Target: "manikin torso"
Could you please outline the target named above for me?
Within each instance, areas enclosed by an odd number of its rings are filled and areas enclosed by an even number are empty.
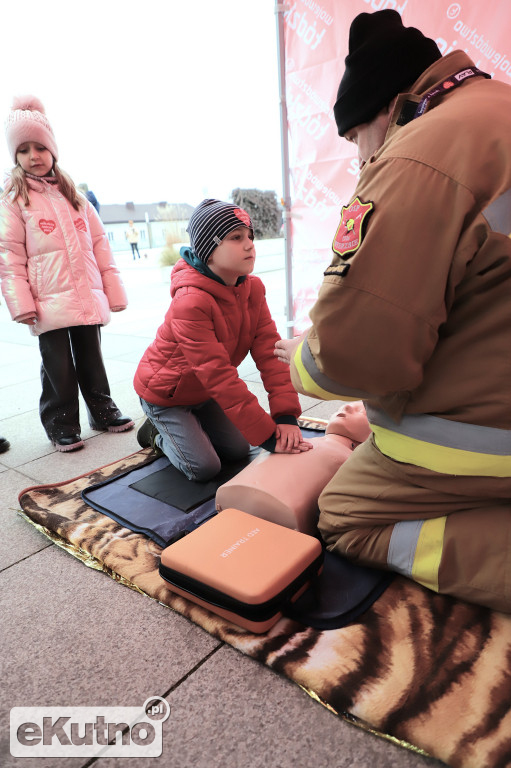
[[[330,420],[323,436],[310,439],[314,449],[296,455],[263,453],[233,478],[219,488],[216,495],[216,510],[234,508],[304,533],[315,535],[318,512],[318,499],[321,492],[340,467],[352,453],[355,447],[369,436],[370,430],[362,403],[358,401],[344,405]]]

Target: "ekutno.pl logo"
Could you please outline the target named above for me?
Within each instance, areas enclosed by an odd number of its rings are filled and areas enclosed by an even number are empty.
[[[163,724],[170,714],[170,706],[166,700],[160,697],[151,697],[140,707],[15,707],[10,710],[10,754],[15,757],[45,757],[49,758],[72,757],[157,757],[162,754],[163,734]]]

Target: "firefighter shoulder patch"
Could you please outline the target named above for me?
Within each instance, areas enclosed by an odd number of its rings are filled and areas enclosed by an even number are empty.
[[[334,238],[332,246],[333,251],[344,259],[348,257],[357,251],[361,244],[363,235],[363,225],[367,217],[374,208],[373,202],[364,203],[357,196],[348,207],[343,206],[341,212],[341,219]]]

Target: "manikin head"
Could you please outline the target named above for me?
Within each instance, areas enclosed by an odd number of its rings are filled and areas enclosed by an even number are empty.
[[[352,402],[347,402],[331,417],[325,430],[326,434],[336,434],[350,439],[354,444],[359,444],[365,441],[371,432],[364,405],[362,401],[354,401]]]

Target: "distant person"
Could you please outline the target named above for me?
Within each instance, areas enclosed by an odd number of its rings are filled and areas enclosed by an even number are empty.
[[[135,260],[135,252],[140,260],[140,254],[138,248],[139,233],[137,229],[136,229],[132,220],[128,221],[129,227],[125,234],[126,238],[130,243],[133,256],[133,260]]]
[[[134,385],[147,419],[137,434],[140,445],[160,449],[174,466],[191,480],[207,481],[219,473],[222,461],[236,461],[246,457],[252,445],[260,445],[271,452],[297,454],[312,447],[302,436],[296,420],[301,411],[298,397],[291,383],[289,368],[274,358],[273,349],[279,337],[266,302],[264,285],[259,278],[251,275],[255,262],[253,225],[247,212],[232,204],[208,198],[193,211],[188,228],[191,246],[181,248],[181,258],[173,268],[171,280],[171,304],[153,342],[142,357],[135,375]],[[238,373],[237,368],[250,352],[258,368],[269,399],[270,413],[265,412]]]
[[[127,307],[126,292],[101,222],[93,206],[78,193],[70,177],[59,168],[57,143],[41,102],[33,96],[16,98],[6,122],[7,145],[15,164],[0,202],[0,272],[2,291],[13,320],[30,326],[31,333],[38,337],[42,360],[41,372],[42,392],[40,403],[40,418],[47,435],[58,451],[73,451],[84,445],[80,435],[78,388],[84,397],[92,429],[120,432],[132,428],[135,422],[121,414],[111,397],[100,344],[100,327],[110,320],[110,311],[121,311]]]
[[[78,189],[85,195],[87,199],[93,206],[99,215],[100,209],[100,205],[95,195],[88,187],[87,183],[82,183],[78,185]]]

